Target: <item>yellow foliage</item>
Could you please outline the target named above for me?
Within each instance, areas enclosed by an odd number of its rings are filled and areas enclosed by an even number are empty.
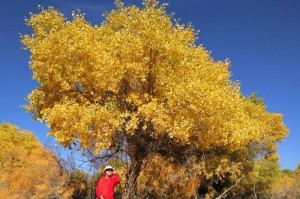
[[[25,35],[22,40],[23,46],[31,52],[31,58],[30,66],[33,72],[33,78],[39,82],[40,87],[34,90],[28,97],[29,105],[25,108],[38,120],[47,122],[51,130],[49,134],[53,136],[64,146],[69,146],[78,141],[82,148],[94,148],[95,152],[113,147],[112,141],[117,132],[123,131],[125,135],[134,135],[144,131],[148,132],[154,138],[166,136],[181,143],[195,146],[202,151],[206,151],[219,147],[229,151],[244,149],[249,143],[266,139],[274,143],[282,140],[287,134],[287,130],[282,121],[282,115],[278,114],[268,113],[263,105],[253,103],[241,95],[239,85],[230,80],[229,61],[215,61],[203,46],[195,45],[197,34],[193,27],[179,24],[173,21],[170,15],[166,13],[164,5],[159,6],[153,1],[144,1],[145,8],[139,8],[135,6],[124,7],[121,1],[117,3],[118,7],[106,15],[106,20],[100,25],[93,26],[85,20],[83,15],[78,14],[71,20],[65,19],[62,14],[53,8],[49,8],[31,16],[27,21],[27,25],[33,28],[33,35]]]
[[[230,163],[227,157],[217,157],[207,160],[197,161],[191,156],[185,164],[180,164],[169,159],[166,159],[161,156],[154,155],[147,158],[144,162],[142,171],[138,179],[137,187],[138,191],[141,195],[147,195],[153,198],[163,198],[167,196],[167,198],[190,198],[199,196],[198,189],[201,187],[207,187],[209,189],[207,195],[210,194],[214,195],[214,191],[211,183],[207,182],[221,182],[225,180],[232,182],[234,182],[241,177],[240,170],[240,163]]]
[[[66,186],[67,180],[67,176],[61,167],[54,155],[50,151],[46,151],[37,140],[32,133],[25,131],[21,131],[15,126],[8,124],[0,124],[0,182],[1,186],[0,191],[0,198],[17,198],[15,199],[30,198],[34,199],[43,198],[47,198],[51,196],[56,196],[62,198],[69,198],[72,193],[68,191]]]
[[[272,186],[272,195],[276,198],[282,198],[293,199],[294,197],[292,193],[294,192],[295,193],[300,194],[299,191],[299,189],[295,183],[295,182],[294,178],[286,175],[284,175],[278,179]],[[298,185],[299,187],[299,184]]]
[[[194,171],[191,164],[191,168],[186,168],[172,163],[168,160],[163,159],[161,156],[152,156],[147,159],[144,163],[144,168],[141,173],[138,180],[137,187],[140,194],[147,194],[154,198],[161,198],[167,196],[170,198],[189,198],[197,195],[197,190],[200,184],[200,181],[198,177],[198,173]]]
[[[272,185],[271,190],[272,196],[276,199],[283,198],[290,199],[299,198],[300,194],[300,181],[299,164],[297,168],[295,171],[283,171],[282,170],[281,175],[278,176],[276,180]]]

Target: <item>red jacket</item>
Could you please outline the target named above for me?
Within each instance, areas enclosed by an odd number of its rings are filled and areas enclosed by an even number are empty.
[[[97,184],[96,188],[96,192],[97,198],[100,198],[101,195],[102,197],[103,195],[104,199],[114,199],[114,187],[121,181],[120,176],[116,173],[109,177],[104,176],[100,178]]]

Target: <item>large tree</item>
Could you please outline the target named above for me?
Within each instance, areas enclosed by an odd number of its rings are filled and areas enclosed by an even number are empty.
[[[92,149],[97,154],[102,151],[114,153],[123,150],[130,158],[130,166],[124,198],[130,198],[134,194],[136,181],[141,169],[142,162],[150,154],[158,153],[164,157],[182,153],[196,152],[202,154],[215,149],[231,152],[242,150],[251,143],[271,136],[274,143],[283,139],[287,133],[280,114],[268,113],[264,106],[250,102],[241,95],[238,83],[230,81],[229,61],[216,61],[202,45],[196,45],[197,33],[192,26],[179,24],[165,10],[165,5],[158,6],[157,1],[145,0],[143,8],[132,6],[124,7],[120,1],[116,2],[117,8],[105,15],[106,19],[99,25],[93,25],[86,21],[83,14],[74,11],[72,20],[65,19],[63,14],[51,7],[36,14],[31,15],[26,24],[33,29],[33,35],[25,35],[21,38],[25,48],[31,51],[30,64],[34,78],[40,85],[28,97],[27,111],[33,114],[34,119],[47,123],[50,130],[49,135],[54,136],[60,144],[66,147],[79,147],[83,149]]]

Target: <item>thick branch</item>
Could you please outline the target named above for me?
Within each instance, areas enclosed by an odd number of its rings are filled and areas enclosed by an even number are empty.
[[[153,67],[156,63],[157,57],[159,52],[157,51],[159,50],[156,50],[150,49],[150,55],[149,68],[147,80],[148,84],[147,87],[147,91],[149,95],[154,95],[154,82],[153,71]]]

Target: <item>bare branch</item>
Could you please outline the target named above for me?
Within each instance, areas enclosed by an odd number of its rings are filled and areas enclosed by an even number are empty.
[[[240,182],[243,177],[244,179],[244,176],[243,176],[238,179],[237,180],[234,185],[233,185],[227,189],[225,189],[225,190],[222,194],[215,198],[216,199],[220,199],[227,193],[232,189],[237,186],[239,182]]]

